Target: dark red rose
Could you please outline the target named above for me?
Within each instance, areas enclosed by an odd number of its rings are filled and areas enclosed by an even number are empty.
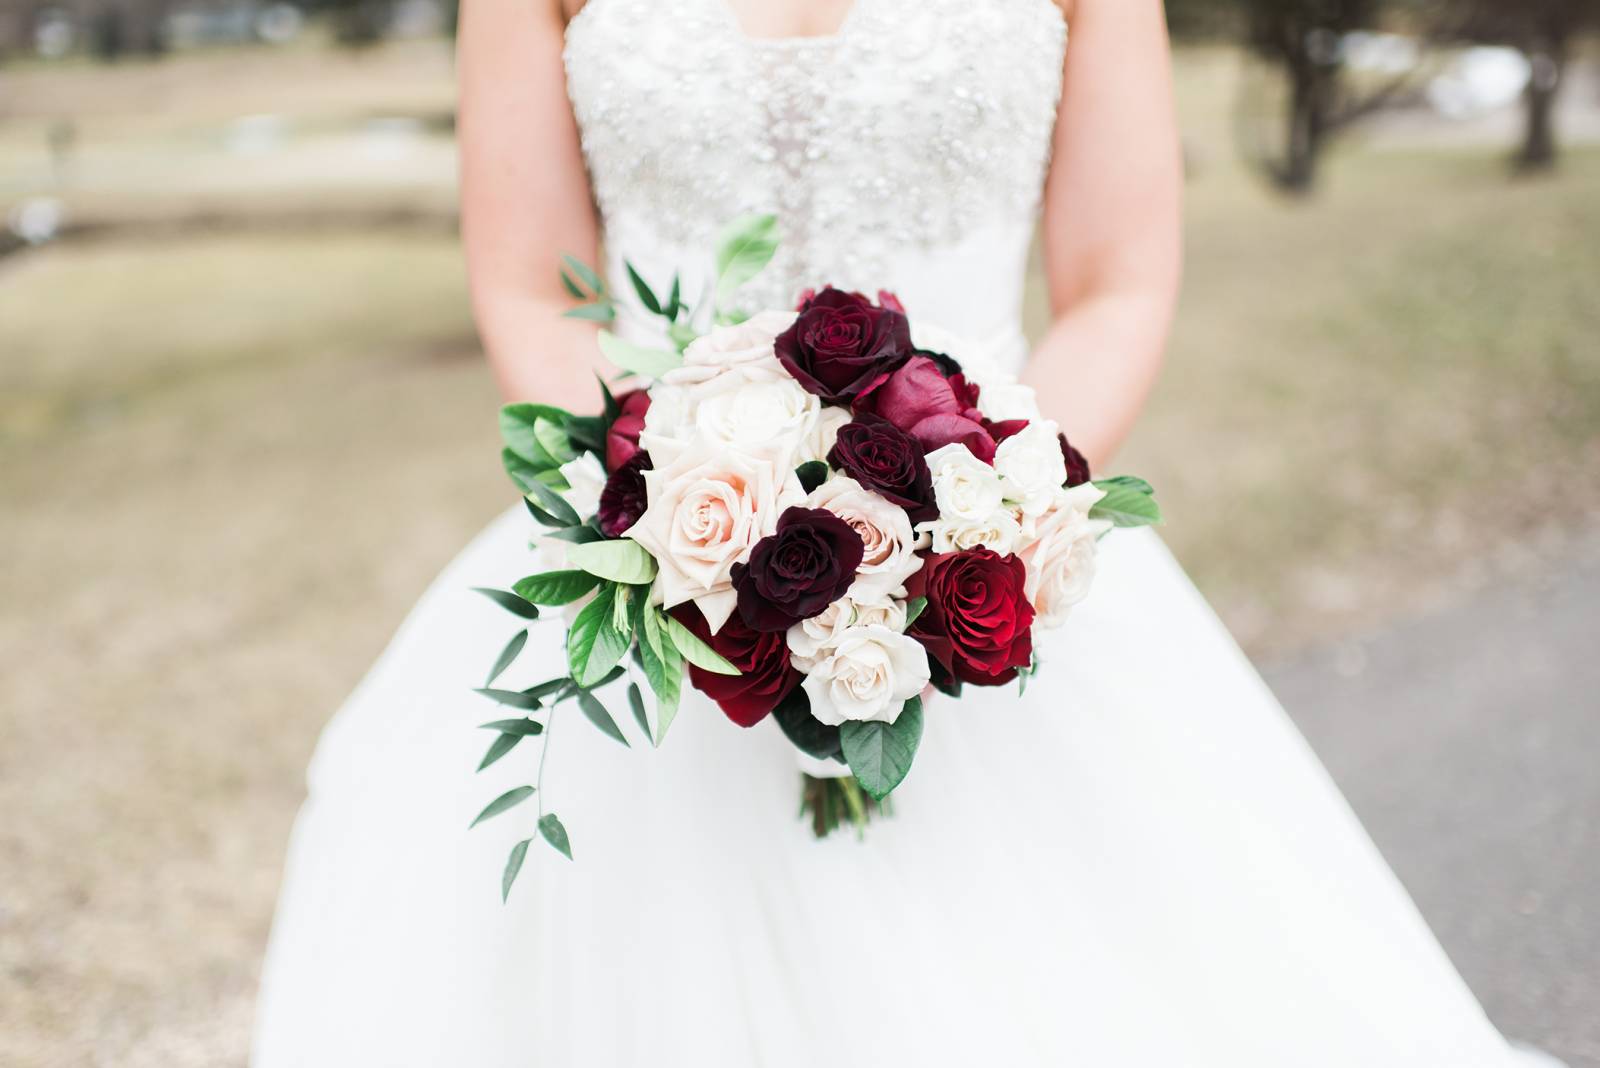
[[[780,362],[803,388],[832,404],[847,403],[861,391],[904,361],[912,351],[908,322],[903,312],[875,306],[861,294],[827,288],[803,301],[795,322],[775,340],[775,352]]]
[[[713,636],[700,611],[691,602],[672,608],[670,614],[742,672],[735,677],[706,671],[691,664],[688,669],[692,685],[716,702],[732,721],[743,727],[753,726],[767,716],[801,681],[802,676],[791,664],[785,635],[781,632],[763,633],[749,629],[736,614],[731,615],[719,632]]]
[[[863,413],[839,429],[835,444],[828,454],[829,463],[894,504],[906,509],[913,523],[936,518],[937,513],[932,490],[930,473],[920,446],[912,437],[884,418]]]
[[[1067,471],[1066,485],[1070,488],[1090,481],[1091,475],[1087,460],[1079,450],[1072,446],[1064,434],[1058,436]]]
[[[1027,427],[1029,421],[1025,419],[1019,419],[995,421],[985,419],[983,425],[997,445]]]
[[[947,377],[935,360],[925,356],[912,356],[900,367],[864,392],[855,403],[855,411],[879,415],[906,432],[927,452],[954,442],[964,444],[979,459],[992,464],[995,452],[995,442],[976,406],[979,391],[960,374]]]
[[[638,520],[645,510],[647,501],[643,471],[652,469],[652,463],[648,453],[641,449],[636,451],[630,459],[611,473],[600,495],[597,516],[602,533],[609,538],[618,538]]]
[[[861,536],[845,521],[828,510],[789,507],[778,520],[774,533],[756,544],[747,564],[735,564],[731,576],[737,591],[738,614],[751,629],[765,633],[786,631],[790,626],[818,614],[846,591],[855,577],[865,552]]]
[[[877,295],[879,307],[894,311],[904,315],[906,310],[897,295],[889,291],[879,289]]]
[[[639,437],[644,425],[644,418],[650,404],[649,394],[643,389],[628,392],[617,398],[620,408],[619,414],[608,428],[605,444],[605,462],[607,470],[616,471],[639,451]]]
[[[922,571],[907,584],[910,595],[927,597],[927,605],[910,630],[948,676],[977,685],[999,685],[1011,680],[1031,660],[1031,624],[1035,614],[1025,594],[1025,566],[1019,558],[980,547],[954,553],[929,555]]]

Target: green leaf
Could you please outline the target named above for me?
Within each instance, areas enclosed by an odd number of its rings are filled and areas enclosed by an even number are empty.
[[[645,308],[653,314],[662,315],[663,311],[661,304],[653,292],[630,262],[624,261],[625,270],[636,292]]]
[[[606,289],[604,282],[594,270],[570,253],[563,253],[561,259],[564,266],[580,282],[596,295],[602,295]]]
[[[559,272],[559,276],[564,289],[576,300],[584,301],[589,299],[590,294],[585,291],[566,268],[562,267]]]
[[[567,310],[562,313],[563,318],[585,321],[602,322],[613,322],[616,317],[616,308],[610,301],[599,301],[578,306]]]
[[[668,350],[643,347],[624,340],[609,331],[601,330],[598,337],[600,349],[607,360],[619,368],[648,378],[659,379],[667,372],[681,365],[682,359],[681,354]]]
[[[693,326],[688,322],[675,322],[668,328],[668,335],[676,350],[681,354],[683,350],[699,336]]]
[[[577,449],[593,453],[602,461],[604,457],[607,420],[599,416],[583,416],[574,418],[566,425],[566,432],[571,443]]]
[[[568,835],[560,820],[552,813],[547,813],[538,821],[538,829],[540,834],[547,842],[570,860],[572,856]]]
[[[660,629],[660,615],[652,609],[643,613],[643,637],[636,646],[640,663],[657,701],[657,724],[652,743],[660,745],[676,716],[681,698],[683,669],[680,655]]]
[[[681,276],[675,272],[673,279],[667,305],[662,314],[670,320],[675,320],[682,307],[681,294]]]
[[[497,658],[484,685],[489,686],[513,663],[524,647],[528,636],[528,631],[524,629],[510,639]]]
[[[608,585],[580,611],[569,628],[567,642],[568,660],[573,680],[581,689],[593,686],[619,663],[627,648],[627,643],[611,625],[614,587]]]
[[[1161,522],[1161,512],[1153,496],[1153,491],[1146,481],[1129,476],[1096,480],[1093,484],[1105,492],[1105,496],[1093,506],[1089,514],[1091,518],[1109,520],[1119,527],[1138,527]]]
[[[559,425],[544,418],[537,418],[534,424],[534,435],[544,450],[561,465],[576,459],[577,453],[563,425]]]
[[[572,686],[571,679],[565,676],[548,680],[524,691],[531,696],[541,699],[557,693]]]
[[[927,607],[928,601],[927,597],[917,597],[908,601],[906,612],[906,630],[911,627]]]
[[[500,704],[529,711],[535,710],[541,707],[540,700],[526,692],[483,687],[475,689],[474,692],[490,698]]]
[[[636,722],[647,738],[653,738],[653,733],[650,728],[642,694],[636,682],[630,682],[628,688],[628,697],[631,710]]]
[[[741,674],[738,669],[672,616],[662,613],[661,620],[666,635],[675,647],[691,664],[716,674],[734,676]]]
[[[500,733],[491,744],[485,755],[476,770],[480,772],[491,766],[512,750],[521,740],[524,735],[509,733]]]
[[[497,731],[501,733],[528,736],[538,735],[543,732],[543,725],[536,721],[529,719],[509,719],[493,721],[479,725],[481,729],[488,729]]]
[[[569,503],[553,490],[539,483],[535,482],[530,489],[532,497],[538,500],[538,507],[557,522],[548,525],[566,527],[581,525],[583,521]]]
[[[499,413],[499,424],[503,444],[514,453],[538,468],[543,469],[559,465],[540,442],[536,433],[536,423],[542,419],[562,427],[572,418],[571,413],[553,406],[529,403],[503,405]]]
[[[542,470],[519,456],[508,447],[502,449],[501,457],[504,470],[513,483],[525,494],[530,492],[530,487],[536,483]]]
[[[773,716],[788,739],[800,750],[817,759],[827,759],[841,757],[840,727],[822,724],[810,713],[809,700],[803,688],[797,684],[774,709]]]
[[[531,620],[539,618],[539,610],[536,606],[514,593],[491,588],[471,587],[474,591],[480,593],[494,601],[503,608],[522,618]]]
[[[625,668],[620,664],[614,667],[601,678],[585,689],[590,691],[600,689],[621,678],[625,673]],[[580,692],[575,687],[573,693]]]
[[[657,568],[655,560],[643,546],[630,539],[623,538],[575,545],[566,552],[567,562],[587,573],[609,581],[632,585],[646,584],[654,579]]]
[[[914,697],[907,702],[895,723],[850,721],[840,727],[840,736],[843,754],[852,772],[865,791],[880,802],[899,785],[909,771],[922,735],[923,717],[920,698]]]
[[[719,304],[723,303],[742,285],[761,272],[771,260],[778,246],[776,214],[742,216],[735,219],[723,230],[716,252],[716,298]]]
[[[599,584],[599,578],[584,571],[575,569],[546,572],[526,577],[515,583],[513,589],[518,596],[537,605],[556,606],[568,604],[579,599]]]
[[[629,746],[628,741],[602,702],[589,691],[581,689],[577,696],[579,706],[586,718],[603,732],[625,746]]]
[[[468,828],[475,827],[480,823],[515,806],[534,794],[535,788],[529,785],[523,785],[507,791],[488,804],[472,822]]]
[[[606,540],[604,534],[590,526],[582,525],[547,532],[544,536],[577,544]]]
[[[525,839],[515,844],[509,854],[502,878],[502,897],[503,903],[507,901],[512,887],[523,865],[528,848],[531,843],[532,839]]]
[[[827,480],[830,466],[823,460],[813,460],[802,464],[796,468],[795,473],[804,491],[809,494]]]

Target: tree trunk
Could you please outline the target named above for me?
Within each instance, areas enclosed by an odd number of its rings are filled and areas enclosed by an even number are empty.
[[[1286,191],[1297,194],[1308,194],[1314,186],[1319,162],[1327,131],[1327,71],[1310,57],[1299,57],[1291,63],[1290,75],[1291,87],[1289,105],[1287,139],[1284,162],[1279,174],[1279,185]]]
[[[1516,157],[1517,168],[1525,172],[1551,169],[1556,164],[1557,148],[1554,127],[1554,107],[1564,77],[1566,62],[1566,41],[1557,39],[1551,42],[1551,47],[1533,52],[1530,57],[1532,69],[1529,83],[1524,95],[1526,125],[1523,144]]]

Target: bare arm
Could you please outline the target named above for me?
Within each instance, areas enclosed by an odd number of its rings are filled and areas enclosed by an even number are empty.
[[[1044,208],[1045,253],[1053,323],[1031,359],[1024,377],[1038,390],[1042,404],[1098,472],[1128,434],[1159,371],[1178,289],[1180,270],[1181,155],[1173,106],[1169,53],[1161,4],[1154,0],[1074,0],[1065,4],[1071,29]]]
[[[458,47],[462,227],[474,315],[498,385],[508,400],[538,400],[585,412],[599,403],[593,372],[599,365],[593,325],[560,317],[572,303],[558,283],[558,255],[567,251],[592,264],[597,252],[597,228],[573,116],[566,95],[562,53],[565,16],[559,0],[473,0],[462,5]]]

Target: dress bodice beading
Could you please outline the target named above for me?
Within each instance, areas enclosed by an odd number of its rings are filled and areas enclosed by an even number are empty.
[[[857,0],[837,32],[823,37],[767,39],[746,35],[727,0],[590,0],[568,27],[565,57],[569,91],[610,252],[665,280],[677,268],[702,285],[716,233],[730,219],[745,212],[776,212],[782,245],[772,267],[737,295],[744,307],[789,306],[802,288],[828,283],[867,291],[894,288],[912,311],[935,312],[945,326],[982,335],[1015,328],[1025,262],[1050,150],[1066,34],[1060,11],[1051,0]]]

